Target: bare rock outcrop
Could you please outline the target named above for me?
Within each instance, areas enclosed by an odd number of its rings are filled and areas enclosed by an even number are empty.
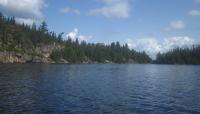
[[[18,52],[10,51],[12,52],[8,51],[1,51],[0,54],[0,63],[25,63],[29,62],[34,63],[54,63],[54,62],[50,57],[51,53],[56,50],[60,50],[64,48],[64,46],[60,45],[58,45],[54,43],[55,44],[47,45],[42,45],[42,44],[37,46],[34,50],[31,50],[27,49],[26,52]],[[68,63],[67,61],[61,60],[60,63]]]

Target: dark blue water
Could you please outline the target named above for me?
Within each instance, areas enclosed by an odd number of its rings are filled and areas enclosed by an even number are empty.
[[[50,65],[46,64],[29,64],[13,65],[0,65],[0,114],[167,114],[200,114],[200,66],[182,66],[174,65],[176,66],[166,65],[119,65],[115,64],[101,65],[65,65],[60,64],[58,65],[54,64]]]

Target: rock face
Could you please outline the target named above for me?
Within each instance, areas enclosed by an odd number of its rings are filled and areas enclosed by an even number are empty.
[[[64,59],[60,59],[57,63],[68,63],[66,64],[70,63]]]
[[[24,54],[22,55],[21,53],[11,52],[0,52],[0,63],[24,63],[29,60],[31,60],[31,57],[28,55]]]
[[[38,55],[40,55],[47,58],[50,56],[52,52],[56,50],[60,50],[64,48],[64,46],[60,45],[53,43],[55,44],[49,45],[38,45],[35,50],[35,53]]]
[[[65,47],[63,45],[55,44],[56,43],[49,45],[39,45],[33,49],[26,49],[25,52],[5,51],[0,51],[0,63],[70,63],[67,60],[63,59],[61,59],[55,62],[50,57],[51,53],[57,50],[61,50]],[[90,60],[86,55],[84,59],[82,62],[79,63],[86,64],[94,64],[92,63],[98,64],[99,62],[94,61]],[[105,61],[101,63],[109,64],[113,63],[115,63],[109,60],[105,60]],[[131,59],[129,59],[127,63],[135,63],[135,61]]]
[[[55,50],[60,50],[64,48],[64,46],[53,44],[51,45],[40,45],[35,48],[35,50],[28,50],[28,48],[26,53],[14,52],[10,52],[6,51],[0,52],[0,63],[25,63],[29,62],[36,63],[54,63],[54,62],[50,57],[51,53]],[[67,63],[67,61],[61,60],[60,63]]]

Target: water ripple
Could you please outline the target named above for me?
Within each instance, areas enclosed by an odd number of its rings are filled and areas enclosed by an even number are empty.
[[[200,114],[200,66],[182,66],[174,65],[176,66],[164,65],[117,65],[113,64],[103,65],[59,65],[38,64],[4,65],[0,64],[0,113],[3,114],[67,114],[167,114],[165,113],[174,114]]]

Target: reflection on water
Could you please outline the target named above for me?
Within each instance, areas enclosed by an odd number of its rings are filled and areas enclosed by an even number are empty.
[[[142,113],[146,114],[169,113],[191,114],[200,113],[200,66],[186,66],[154,65],[117,65],[113,64],[103,65],[74,65],[54,64],[50,65],[46,64],[23,64],[13,65],[0,65],[0,113],[2,114],[6,113],[17,114],[57,114],[61,113],[72,114],[101,114],[106,113],[111,114],[123,114]]]

